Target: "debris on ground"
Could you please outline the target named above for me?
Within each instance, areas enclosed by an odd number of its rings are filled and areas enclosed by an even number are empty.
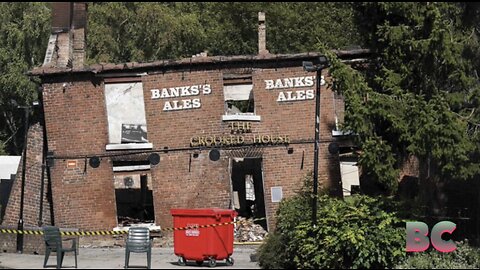
[[[235,242],[256,242],[263,241],[268,233],[261,225],[253,223],[253,219],[249,219],[242,217],[237,217],[237,221],[235,228]]]
[[[118,219],[118,223],[122,225],[123,226],[128,226],[132,224],[137,224],[150,223],[154,223],[154,220],[144,220],[136,218],[125,216],[119,216]]]

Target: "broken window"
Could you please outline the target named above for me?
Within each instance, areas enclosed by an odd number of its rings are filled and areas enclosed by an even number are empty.
[[[225,105],[226,115],[230,115],[247,114],[254,115],[254,109],[253,84],[241,84],[239,85],[224,85],[224,91]]]
[[[245,181],[246,195],[246,199],[248,200],[255,201],[255,194],[254,187],[253,176],[249,174],[248,174],[246,175],[245,176]]]
[[[344,123],[344,116],[345,112],[344,99],[343,95],[340,94],[336,92],[333,92],[333,107],[335,118],[335,126],[334,130],[336,131],[340,130],[340,126]]]
[[[155,217],[154,210],[153,197],[152,178],[150,173],[145,171],[135,171],[138,170],[144,170],[150,167],[150,165],[137,162],[130,162],[127,164],[118,163],[114,165],[114,181],[118,226],[129,226],[133,224],[146,223],[154,223]]]
[[[256,114],[252,77],[251,70],[243,70],[233,69],[223,74],[223,83],[224,87],[223,89],[225,105],[225,112],[221,119],[224,121],[236,121],[240,120],[249,121],[261,121],[261,117]]]
[[[148,143],[147,134],[147,130],[142,82],[125,82],[120,83],[105,83],[105,100],[106,104],[108,121],[109,141],[110,144],[132,143]]]

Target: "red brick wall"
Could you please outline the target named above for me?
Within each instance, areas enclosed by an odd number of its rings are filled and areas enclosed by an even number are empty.
[[[28,235],[24,235],[23,241],[24,245],[23,246],[23,254],[44,254],[45,248],[44,240],[42,235],[26,234]],[[17,234],[0,234],[0,252],[16,253],[17,249]],[[17,225],[13,226],[0,226],[1,229],[17,229]],[[23,228],[26,230],[39,230],[42,228],[34,227],[27,226]],[[8,255],[3,258],[7,260],[5,257],[9,258]]]
[[[228,160],[224,157],[215,162],[210,160],[208,156],[208,151],[204,151],[199,154],[198,158],[193,158],[188,172],[189,160],[189,153],[183,152],[165,155],[161,155],[161,162],[152,171],[154,192],[153,192],[157,224],[170,227],[173,223],[172,217],[170,213],[170,209],[177,208],[208,208],[213,207],[228,208],[230,195],[228,167]]]
[[[52,177],[53,201],[56,225],[62,227],[95,230],[111,229],[116,226],[116,217],[112,165],[110,159],[102,159],[99,168],[94,169],[87,165],[85,170],[85,158],[70,159],[71,156],[92,156],[105,152],[105,146],[108,142],[107,122],[103,86],[95,81],[88,77],[77,76],[74,78],[62,78],[59,83],[50,83],[44,84],[44,103],[49,151],[54,151],[55,157],[67,157],[63,159],[55,159],[55,164],[51,169]],[[77,160],[76,168],[67,168],[67,160]]]
[[[43,127],[37,123],[30,127],[28,133],[28,140],[25,181],[24,196],[24,204],[23,221],[25,230],[38,230],[39,220],[42,165],[43,137]],[[4,219],[0,228],[13,229],[17,229],[20,211],[21,199],[21,188],[22,176],[23,156],[22,156],[7,206]],[[26,254],[40,253],[44,251],[43,237],[36,235],[23,235],[23,252]],[[17,248],[17,234],[0,234],[0,252],[16,252]],[[50,204],[47,198],[48,179],[45,171],[44,182],[42,224],[51,225]]]
[[[28,132],[28,142],[25,181],[24,196],[24,205],[23,218],[24,226],[38,226],[39,222],[40,200],[42,165],[43,137],[43,127],[39,124],[32,125]],[[10,196],[5,215],[2,225],[11,226],[17,226],[20,212],[23,157],[22,156]],[[50,205],[46,197],[48,180],[45,173],[44,181],[43,206],[43,211],[42,218],[43,224],[51,224],[50,215]]]
[[[53,195],[56,225],[63,227],[98,230],[110,229],[117,225],[112,163],[110,157],[104,157],[99,168],[88,167],[84,173],[84,156],[89,156],[114,153],[105,149],[108,139],[108,127],[103,84],[101,80],[84,75],[77,74],[67,77],[54,77],[44,80],[44,100],[49,148],[58,157],[52,169]],[[221,68],[215,67],[210,69],[161,73],[142,77],[144,93],[148,138],[154,149],[163,149],[166,145],[170,149],[190,147],[190,137],[202,135],[230,135],[229,123],[221,121],[224,113],[223,73]],[[216,162],[209,160],[207,149],[200,152],[199,158],[192,158],[189,168],[191,150],[183,151],[159,152],[162,161],[151,169],[156,223],[164,227],[172,226],[171,208],[217,207],[226,208],[230,205],[230,178],[229,159],[223,149],[221,159]],[[280,68],[253,68],[252,73],[256,114],[261,116],[261,122],[251,122],[252,133],[244,136],[249,139],[254,135],[288,135],[291,141],[314,139],[314,111],[315,100],[295,101],[281,103],[277,102],[279,92],[312,89],[316,86],[294,89],[265,90],[265,80],[315,75],[304,71],[299,64],[294,67]],[[271,203],[270,187],[282,185],[284,197],[291,196],[301,184],[304,176],[312,170],[314,145],[310,143],[290,144],[294,152],[288,155],[286,146],[268,147],[264,149],[262,163],[266,208],[271,229],[278,203]],[[336,188],[340,179],[338,160],[327,152],[328,142],[320,144],[319,180],[321,185]],[[212,94],[206,95],[151,100],[151,90],[196,84],[211,84]],[[331,141],[331,131],[334,125],[333,93],[322,85],[321,108],[321,141]],[[201,108],[176,111],[163,111],[164,101],[185,99],[201,98]],[[77,167],[68,169],[65,163],[77,156]],[[300,168],[304,154],[304,168]]]
[[[221,70],[184,73],[170,73],[150,77],[144,80],[144,92],[147,120],[148,135],[155,148],[166,146],[170,148],[188,147],[191,137],[197,135],[230,135],[230,129],[227,122],[222,122],[221,118],[224,113],[223,80]],[[154,169],[154,196],[157,219],[162,225],[171,226],[172,222],[169,209],[182,207],[228,207],[230,200],[230,177],[228,158],[223,155],[220,161],[215,162],[208,160],[208,150],[201,153],[198,160],[192,159],[191,172],[188,172],[189,154],[185,153],[162,155],[161,163]],[[315,100],[286,102],[282,103],[276,102],[279,92],[296,89],[266,90],[264,80],[304,76],[312,76],[300,67],[276,69],[257,69],[252,72],[256,114],[261,116],[261,122],[251,122],[252,133],[244,136],[250,138],[254,135],[289,135],[291,140],[314,139],[314,110]],[[274,186],[283,186],[284,196],[291,196],[301,183],[302,178],[313,168],[313,143],[292,145],[294,153],[289,155],[285,147],[268,147],[263,152],[263,176],[267,216],[272,220],[279,203],[272,203],[270,188]],[[200,97],[202,105],[201,109],[162,112],[164,101],[182,98],[176,98],[152,100],[150,90],[194,84],[211,84],[212,94]],[[320,147],[319,181],[323,186],[334,187],[339,180],[339,168],[335,158],[328,153],[328,143],[322,143]],[[331,131],[334,124],[333,93],[322,86],[321,109],[322,107],[321,140],[331,140]],[[300,169],[303,150],[304,152],[304,169]],[[298,90],[315,89],[311,87]]]

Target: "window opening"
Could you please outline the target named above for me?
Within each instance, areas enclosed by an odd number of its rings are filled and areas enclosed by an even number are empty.
[[[242,84],[240,85],[225,85],[224,87],[225,107],[227,115],[248,114],[253,115],[255,111],[254,109],[253,84]]]

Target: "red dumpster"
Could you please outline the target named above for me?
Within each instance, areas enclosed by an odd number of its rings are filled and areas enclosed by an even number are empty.
[[[234,226],[232,222],[237,213],[233,210],[213,208],[207,209],[172,209],[171,213],[174,219],[174,228],[193,227],[188,229],[174,230],[174,252],[179,258],[178,263],[185,266],[187,260],[194,260],[198,265],[202,265],[204,261],[208,261],[208,265],[212,267],[216,266],[216,261],[226,259],[226,265],[233,265],[234,261],[231,256],[233,252]],[[226,223],[231,222],[227,225],[214,225],[219,224]],[[203,225],[213,225],[215,226],[201,226]]]

